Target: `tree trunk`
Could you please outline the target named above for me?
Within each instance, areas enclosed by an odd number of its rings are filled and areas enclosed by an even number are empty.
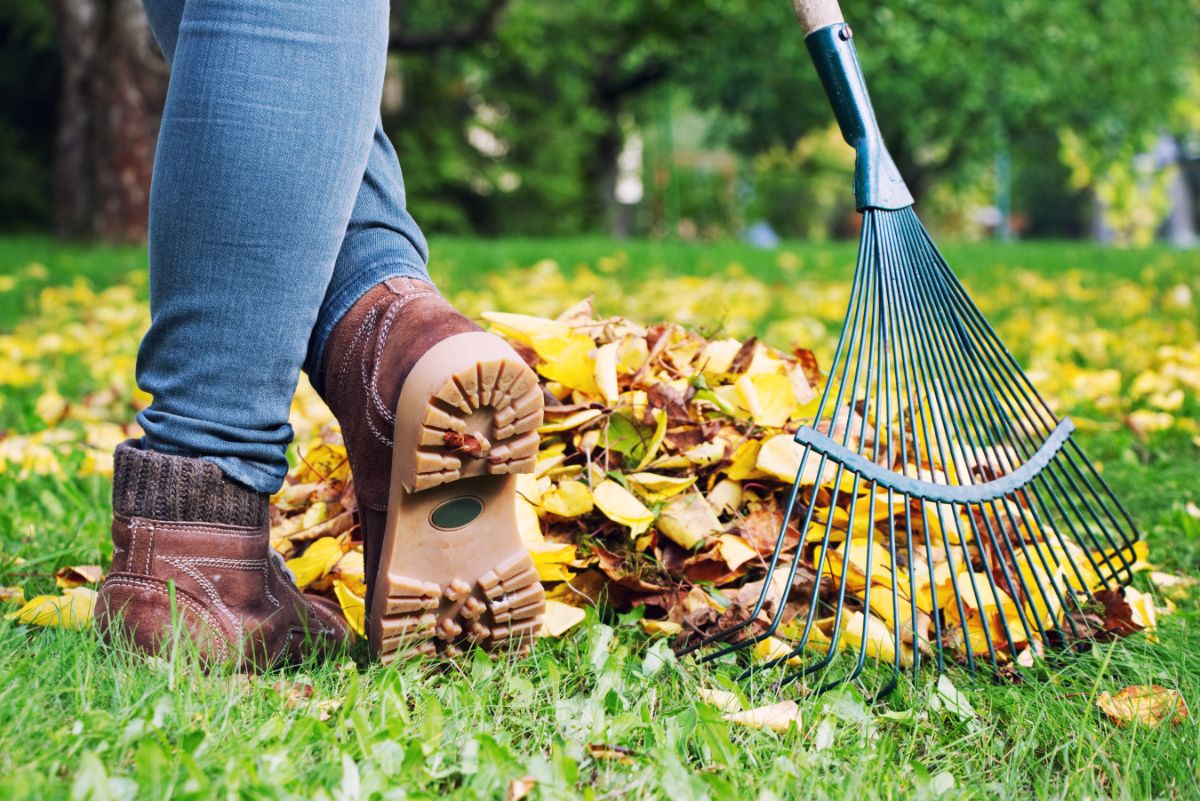
[[[168,73],[150,33],[140,0],[54,0],[63,62],[55,152],[54,190],[57,234],[66,237],[128,242],[144,241],[146,235],[151,169]]]
[[[593,199],[594,217],[610,235],[620,238],[628,235],[628,222],[616,197],[616,187],[619,175],[618,161],[624,142],[616,108],[604,109],[608,123],[603,131],[596,139],[589,169],[588,182],[594,192]]]

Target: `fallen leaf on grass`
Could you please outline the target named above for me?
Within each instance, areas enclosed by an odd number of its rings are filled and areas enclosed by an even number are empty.
[[[723,716],[729,722],[752,728],[767,729],[782,733],[787,731],[793,724],[798,728],[802,721],[800,709],[795,701],[789,700],[740,712],[728,713]]]
[[[5,619],[12,620],[29,625],[70,628],[88,628],[92,622],[96,597],[95,591],[85,587],[77,587],[65,590],[61,596],[42,595],[33,597],[20,609],[5,615]]]
[[[587,614],[584,609],[553,600],[547,600],[543,621],[542,636],[551,637],[559,637],[582,621]]]
[[[1200,579],[1189,576],[1175,575],[1157,571],[1153,571],[1149,575],[1150,580],[1163,595],[1178,600],[1185,598],[1189,595],[1191,589],[1200,583]]]
[[[54,573],[56,584],[59,588],[68,589],[88,584],[94,584],[100,582],[103,577],[103,571],[99,565],[85,565],[83,566],[66,566],[59,569]]]
[[[637,755],[633,750],[622,746],[594,743],[589,743],[587,747],[590,756],[595,760],[612,761],[616,761],[622,764],[633,764],[633,757]]]
[[[786,732],[793,723],[799,728],[802,722],[800,708],[795,701],[787,700],[772,704],[743,711],[739,698],[733,692],[701,688],[699,694],[702,700],[722,712],[725,720],[745,727],[761,729],[769,729],[776,732]]]
[[[315,688],[310,682],[301,680],[290,681],[286,680],[280,680],[271,685],[271,689],[283,697],[287,708],[293,709],[312,698],[315,692]]]
[[[0,586],[0,603],[19,605],[25,605],[25,600],[23,588],[19,587],[4,587]]]
[[[535,788],[537,781],[533,776],[525,776],[520,778],[514,779],[509,782],[505,796],[505,801],[520,801],[528,796],[531,791]]]
[[[1132,723],[1152,727],[1168,719],[1173,724],[1180,723],[1187,718],[1188,712],[1185,702],[1178,691],[1155,685],[1134,685],[1122,689],[1115,696],[1103,691],[1096,700],[1096,705],[1116,724],[1123,727]]]
[[[676,636],[682,632],[682,625],[676,622],[661,620],[643,618],[638,621],[642,629],[647,635],[654,636]]]

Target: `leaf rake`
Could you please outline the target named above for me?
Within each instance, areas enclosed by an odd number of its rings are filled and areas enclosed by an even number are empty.
[[[886,670],[877,698],[894,690],[903,665],[916,671],[925,657],[942,670],[948,662],[1016,671],[1050,647],[1062,647],[1104,633],[1095,599],[1115,595],[1131,580],[1140,542],[1134,522],[1072,438],[1073,422],[1056,417],[965,291],[914,213],[913,200],[881,138],[852,40],[836,0],[793,0],[809,49],[846,141],[856,149],[855,196],[862,219],[861,242],[844,326],[813,424],[798,429],[799,466],[758,601],[737,624],[688,644],[685,653],[709,645],[704,661],[752,648],[756,659],[745,674],[780,667],[779,686],[819,673],[818,693],[859,677],[870,662]],[[795,596],[807,594],[798,614],[785,623],[785,607],[796,611]],[[802,563],[817,579],[796,582]]]

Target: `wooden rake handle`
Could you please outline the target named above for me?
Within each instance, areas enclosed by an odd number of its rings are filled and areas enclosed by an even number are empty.
[[[806,36],[817,30],[845,21],[837,0],[793,0],[793,6],[798,18],[801,22]]]

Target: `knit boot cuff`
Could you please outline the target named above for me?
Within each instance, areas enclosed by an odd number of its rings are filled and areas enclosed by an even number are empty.
[[[204,522],[247,527],[265,526],[268,521],[269,497],[229,479],[218,466],[202,459],[171,455],[147,449],[140,440],[132,439],[119,444],[114,453],[113,510],[120,515],[174,522]]]

